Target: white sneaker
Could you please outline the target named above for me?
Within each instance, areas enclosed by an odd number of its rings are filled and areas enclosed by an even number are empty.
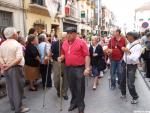
[[[93,85],[93,90],[96,90],[96,85]]]
[[[126,99],[126,95],[121,95],[120,99],[121,98],[122,99]]]
[[[138,103],[138,99],[132,99],[131,102],[131,104],[137,104]]]
[[[104,72],[102,70],[100,73],[101,78],[102,77],[104,77]]]
[[[30,111],[30,108],[25,107],[21,109],[20,113],[25,113]]]

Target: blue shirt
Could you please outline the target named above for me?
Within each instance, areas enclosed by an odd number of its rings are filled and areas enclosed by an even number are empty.
[[[44,57],[49,54],[49,53],[51,50],[51,44],[45,42],[41,42],[38,46],[39,51],[40,55],[41,64],[44,64]]]

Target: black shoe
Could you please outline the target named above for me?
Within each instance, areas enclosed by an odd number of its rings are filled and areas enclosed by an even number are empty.
[[[15,107],[12,106],[11,109],[13,112],[15,109]]]
[[[68,110],[68,111],[72,111],[78,107],[74,105],[71,105]]]
[[[63,96],[64,100],[68,100],[68,96]]]
[[[60,93],[57,93],[57,95],[60,99]]]
[[[84,113],[83,110],[82,112],[78,112],[80,113]]]
[[[29,91],[34,91],[32,92],[37,91],[38,91],[37,88],[33,89],[34,88],[29,88]]]
[[[138,103],[138,99],[132,99],[131,102],[131,104],[137,104]]]
[[[115,86],[111,86],[111,90],[115,90],[117,88]]]

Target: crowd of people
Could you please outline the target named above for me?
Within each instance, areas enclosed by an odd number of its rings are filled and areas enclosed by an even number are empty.
[[[70,88],[71,95],[71,99],[70,106],[68,112],[78,108],[79,113],[84,113],[85,105],[84,101],[85,93],[85,77],[90,76],[93,80],[92,89],[96,90],[99,84],[99,78],[103,77],[104,70],[106,69],[108,64],[110,63],[110,69],[111,81],[110,79],[111,90],[115,90],[117,86],[119,87],[121,94],[122,99],[126,98],[126,86],[128,86],[129,91],[132,97],[131,104],[137,104],[139,96],[134,85],[136,72],[138,66],[140,62],[144,62],[145,66],[146,73],[146,77],[150,78],[150,37],[150,32],[146,31],[144,35],[141,39],[139,33],[133,32],[126,33],[126,37],[121,34],[121,30],[119,29],[116,30],[110,40],[106,42],[104,38],[100,38],[93,35],[91,38],[91,42],[87,41],[86,36],[84,36],[81,39],[77,33],[76,28],[72,27],[68,27],[65,32],[61,33],[61,38],[58,38],[56,34],[53,38],[45,32],[38,33],[35,28],[30,29],[27,37],[23,38],[18,35],[19,34],[14,27],[8,27],[3,31],[3,35],[1,39],[0,46],[0,66],[1,74],[5,77],[7,86],[7,90],[11,108],[16,113],[21,113],[28,112],[30,109],[24,106],[23,105],[22,101],[24,94],[24,84],[26,80],[28,83],[29,91],[38,91],[38,80],[42,79],[42,89],[50,88],[54,85],[57,92],[57,97],[62,97],[66,100],[68,100],[68,88]]]

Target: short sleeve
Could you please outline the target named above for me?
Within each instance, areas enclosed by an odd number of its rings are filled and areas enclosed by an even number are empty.
[[[23,49],[21,45],[18,45],[16,51],[16,58],[21,59],[19,58],[23,58]]]
[[[46,53],[49,54],[51,50],[51,44],[46,44]]]
[[[82,41],[81,44],[83,55],[84,56],[89,56],[89,52],[88,47],[84,41]]]

